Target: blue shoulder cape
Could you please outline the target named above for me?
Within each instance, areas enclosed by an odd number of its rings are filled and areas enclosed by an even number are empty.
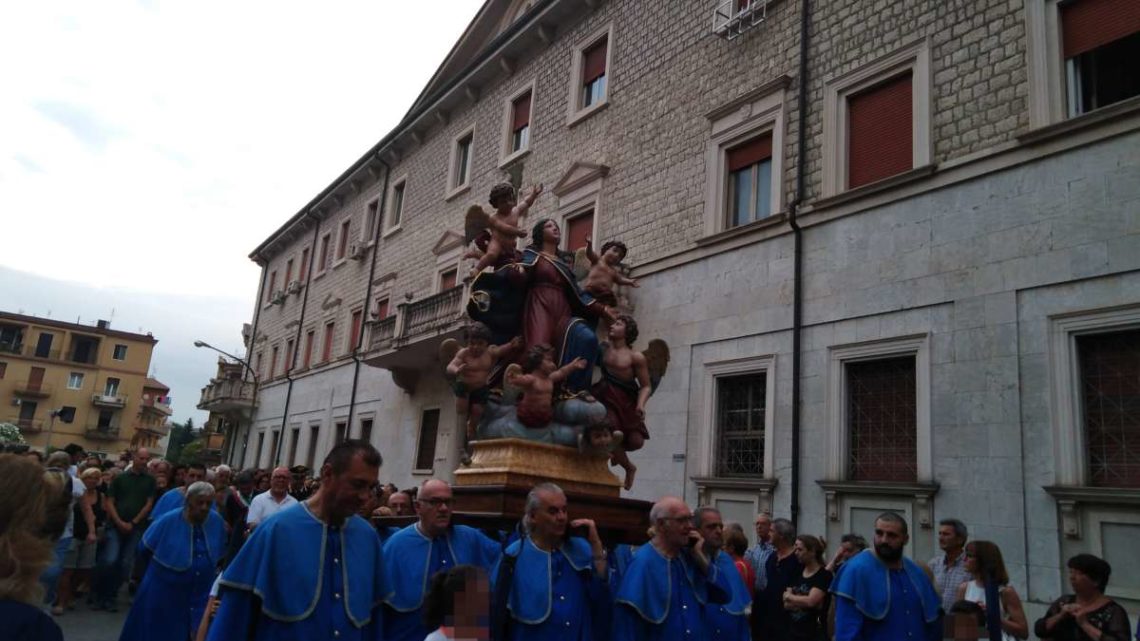
[[[551,554],[536,547],[529,537],[515,542],[507,547],[503,554],[517,558],[510,595],[507,600],[507,606],[516,620],[526,624],[536,625],[545,621],[551,613],[553,595],[551,569]],[[578,573],[594,573],[593,554],[589,543],[581,537],[568,537],[560,550],[571,567]],[[497,577],[497,569],[490,576]]]
[[[261,599],[261,612],[269,618],[288,623],[307,619],[318,605],[322,591],[328,526],[311,513],[306,505],[302,503],[283,510],[258,526],[222,575],[220,586],[251,592]],[[373,607],[382,600],[382,556],[378,537],[372,527],[360,517],[354,515],[339,529],[340,545],[346,561],[340,565],[343,576],[345,612],[350,621],[359,628],[370,623]]]
[[[416,524],[412,524],[391,535],[383,546],[383,553],[387,561],[384,566],[385,582],[388,592],[383,600],[389,606],[399,612],[410,612],[418,609],[422,606],[430,577],[428,573],[431,556],[431,540],[420,532]],[[457,565],[476,565],[489,573],[501,554],[500,546],[477,530],[464,525],[453,525],[443,536],[452,557]]]
[[[668,615],[673,590],[682,587],[672,585],[672,574],[669,568],[670,561],[657,550],[650,542],[638,549],[628,567],[615,596],[615,602],[629,605],[644,619],[650,623],[657,624],[664,622]],[[704,580],[698,576],[698,571],[689,557],[683,554],[677,557],[683,566],[687,582],[697,601],[703,605],[707,602],[707,592]],[[715,564],[711,564],[709,570],[710,575],[719,571]]]
[[[865,550],[850,559],[842,566],[838,575],[834,580],[830,591],[837,596],[848,598],[865,617],[875,620],[883,620],[890,611],[890,585],[889,570],[871,550]],[[928,623],[935,621],[940,615],[941,601],[923,570],[911,560],[904,557],[903,562],[904,569],[922,602],[924,620]]]
[[[746,587],[744,581],[736,567],[732,558],[726,553],[722,551],[717,553],[713,563],[721,573],[725,575],[732,591],[730,601],[722,606],[731,615],[745,615],[747,607],[752,603],[752,596],[748,587]]]
[[[150,517],[152,520],[156,520],[167,513],[172,511],[181,510],[185,505],[185,496],[182,488],[172,488],[162,495],[151,512]],[[217,501],[211,501],[211,510],[216,513],[218,512]]]
[[[161,516],[147,528],[140,544],[153,553],[153,561],[175,572],[184,572],[191,567],[193,560],[193,530],[191,524],[183,518],[184,514],[182,510],[174,510]],[[204,531],[208,557],[215,566],[226,552],[226,533],[223,520],[211,510],[202,526]]]

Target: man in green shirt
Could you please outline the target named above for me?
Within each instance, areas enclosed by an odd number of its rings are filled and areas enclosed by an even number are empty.
[[[134,454],[130,466],[113,480],[109,489],[106,508],[108,525],[105,539],[99,547],[97,562],[97,583],[95,587],[95,607],[113,612],[117,611],[117,593],[133,565],[135,553],[142,535],[148,515],[154,504],[157,490],[155,479],[148,474],[147,466],[150,456],[147,448],[139,448]]]

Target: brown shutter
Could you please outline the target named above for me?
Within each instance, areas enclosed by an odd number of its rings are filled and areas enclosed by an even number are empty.
[[[454,269],[442,273],[440,277],[440,291],[442,292],[454,288],[457,282],[457,273]]]
[[[361,332],[362,312],[358,310],[352,313],[351,320],[351,343],[349,347],[349,351],[355,351],[358,345]]]
[[[727,159],[728,171],[733,172],[770,158],[772,151],[772,138],[770,134],[766,134],[727,151]]]
[[[587,84],[600,77],[606,73],[606,60],[608,41],[604,39],[584,52],[583,71],[583,83]]]
[[[578,216],[567,222],[567,250],[574,251],[586,245],[586,237],[592,233],[594,216],[592,211],[586,214]]]
[[[1080,0],[1060,6],[1062,25],[1064,58],[1071,58],[1140,31],[1140,0]]]
[[[907,171],[913,167],[912,100],[912,76],[910,72],[848,98],[848,188],[853,188],[880,180]]]
[[[531,95],[528,91],[526,95],[516,100],[513,104],[512,131],[516,131],[529,125],[529,120],[531,108]]]

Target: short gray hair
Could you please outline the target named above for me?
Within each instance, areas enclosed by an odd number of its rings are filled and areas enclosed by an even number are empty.
[[[789,543],[794,541],[797,532],[795,527],[790,520],[783,518],[777,518],[772,521],[771,529],[779,534],[781,541]]]
[[[947,518],[939,521],[939,526],[948,526],[952,527],[956,536],[964,541],[968,540],[968,529],[964,522],[955,518]]]
[[[209,497],[213,497],[216,492],[212,484],[205,481],[199,481],[190,485],[186,491],[186,500],[202,496]]]
[[[693,527],[699,529],[702,525],[702,521],[705,514],[712,513],[720,515],[720,511],[717,508],[709,506],[702,506],[697,508],[693,513],[692,521],[693,523]]]
[[[215,475],[223,473],[230,474],[232,475],[232,468],[225,464],[221,464],[214,468]]]
[[[540,494],[545,493],[564,495],[564,491],[556,484],[551,482],[544,482],[536,485],[531,489],[527,496],[525,507],[525,513],[528,517],[533,515],[539,508],[541,503]]]

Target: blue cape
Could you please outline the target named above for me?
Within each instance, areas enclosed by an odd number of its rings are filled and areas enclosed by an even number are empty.
[[[322,588],[328,526],[311,513],[305,503],[284,509],[258,526],[222,575],[220,586],[251,592],[261,599],[261,612],[268,617],[283,622],[294,622],[308,618],[319,603]],[[370,623],[372,610],[384,597],[382,585],[383,571],[380,543],[375,531],[366,521],[354,514],[339,530],[340,544],[345,560],[340,566],[343,573],[344,605],[347,617],[358,628]]]
[[[193,561],[193,532],[191,524],[185,520],[183,509],[165,513],[148,527],[142,538],[141,544],[154,554],[151,560],[175,572],[183,572],[189,570]],[[208,558],[216,566],[226,552],[226,533],[223,520],[211,510],[202,526],[204,531]]]
[[[185,502],[185,497],[183,492],[183,488],[172,488],[163,494],[155,505],[150,514],[152,521],[157,519],[169,512],[183,509]],[[212,512],[218,513],[217,501],[211,503]]]
[[[836,595],[850,600],[863,616],[876,621],[884,619],[890,611],[890,583],[889,570],[871,550],[865,550],[850,559],[842,566],[838,575],[834,580],[830,591]],[[910,559],[903,557],[903,567],[922,603],[924,621],[930,623],[938,619],[941,608],[941,601],[924,571]]]
[[[746,587],[744,581],[736,567],[734,561],[728,554],[722,551],[717,553],[713,563],[721,573],[725,575],[732,590],[731,600],[722,606],[730,615],[745,615],[748,606],[752,603],[752,596],[748,587]]]
[[[680,588],[672,585],[672,574],[669,567],[670,561],[658,551],[654,545],[647,543],[638,549],[625,573],[615,597],[615,602],[629,605],[644,619],[653,624],[660,624],[668,617],[672,596],[672,590]],[[707,603],[707,592],[704,580],[697,576],[699,572],[688,555],[682,554],[675,558],[682,563],[686,579],[697,601],[702,605]],[[714,577],[719,570],[715,564],[711,564],[709,569],[710,577]]]
[[[384,599],[385,603],[398,612],[410,612],[418,609],[422,606],[430,577],[428,573],[431,556],[431,540],[420,532],[415,523],[392,534],[382,548],[387,561],[384,566],[385,582],[388,592]],[[489,573],[501,555],[500,546],[477,530],[464,525],[453,525],[443,536],[450,553],[456,565],[476,565]]]
[[[551,554],[536,547],[529,537],[522,540],[517,540],[506,548],[505,555],[517,557],[516,568],[507,605],[516,620],[526,624],[536,625],[545,621],[551,613],[553,595],[551,569]],[[578,573],[594,573],[592,550],[588,541],[579,537],[568,537],[560,550],[571,567]],[[497,569],[490,576],[497,577]]]

